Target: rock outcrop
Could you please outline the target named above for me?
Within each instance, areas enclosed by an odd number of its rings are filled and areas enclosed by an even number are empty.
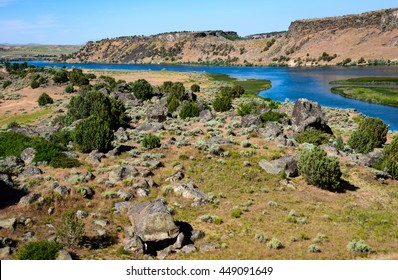
[[[292,123],[294,131],[299,133],[305,131],[309,129],[314,129],[321,130],[327,133],[332,134],[331,128],[327,124],[327,120],[324,113],[321,108],[321,107],[317,102],[313,102],[306,99],[298,99],[295,103],[291,119],[292,119]]]

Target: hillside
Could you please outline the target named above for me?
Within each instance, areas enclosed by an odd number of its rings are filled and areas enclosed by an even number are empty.
[[[234,65],[250,65],[287,64],[292,66],[297,65],[353,64],[358,63],[386,63],[398,60],[398,9],[389,9],[359,14],[328,18],[294,21],[290,26],[287,32],[272,32],[241,37],[235,32],[215,31],[193,32],[174,32],[148,36],[132,36],[107,39],[88,43],[75,54],[61,56],[60,60],[68,62],[142,63],[188,63]]]

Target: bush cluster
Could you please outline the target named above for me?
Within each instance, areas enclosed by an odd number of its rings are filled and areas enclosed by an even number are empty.
[[[51,242],[46,240],[36,241],[27,243],[15,252],[15,259],[20,260],[55,260],[57,256],[57,253],[64,247],[60,244],[55,242]]]
[[[38,103],[40,106],[44,106],[49,104],[53,104],[54,102],[54,101],[47,93],[43,92],[39,97],[38,99]]]
[[[298,166],[299,174],[304,177],[307,183],[314,185],[320,188],[335,191],[340,188],[340,179],[342,174],[340,170],[339,162],[335,159],[327,157],[326,152],[319,147],[315,147],[314,149],[303,152],[300,157],[298,161]]]
[[[229,96],[232,98],[238,98],[242,96],[245,92],[245,89],[240,85],[235,85],[232,87],[228,87],[230,86],[225,87],[221,87],[219,91],[220,94]]]
[[[328,143],[330,136],[322,131],[312,129],[303,132],[296,135],[295,138],[298,143],[308,143],[316,145],[320,145]]]
[[[353,132],[348,141],[348,145],[352,148],[358,153],[366,153],[371,152],[374,148],[381,147],[386,141],[386,137],[388,130],[388,126],[381,119],[377,118],[366,117],[366,118],[362,120],[359,124],[358,129]]]
[[[55,168],[68,168],[77,166],[80,164],[78,160],[66,157],[62,152],[66,149],[58,143],[48,141],[43,138],[39,137],[31,137],[16,133],[12,132],[6,132],[0,134],[0,157],[15,156],[19,156],[24,149],[29,148],[33,148],[36,150],[36,154],[32,162],[47,162],[51,166]]]
[[[74,86],[78,86],[89,85],[89,80],[85,74],[83,73],[82,69],[73,68],[72,71],[68,72],[69,75],[68,76],[69,80],[72,84]]]
[[[155,148],[160,147],[160,138],[157,136],[150,133],[146,135],[145,135],[142,141],[142,144],[144,148],[151,149]]]
[[[173,96],[172,97],[168,102],[168,111],[171,113],[175,112],[177,109],[179,105],[180,107],[180,101],[176,98]]]
[[[97,115],[93,115],[78,123],[75,130],[75,135],[74,139],[79,148],[83,152],[89,152],[93,150],[97,150],[104,151],[111,149],[114,136],[113,132],[110,126],[110,122],[104,119]]]
[[[61,224],[57,231],[57,236],[65,246],[72,247],[78,247],[81,243],[85,234],[84,223],[80,221],[73,210],[66,210],[63,214],[61,218]]]
[[[281,113],[272,111],[270,111],[263,113],[261,116],[261,118],[264,123],[269,122],[281,122],[281,121],[286,115],[285,113]]]
[[[238,115],[243,117],[243,116],[247,115],[252,114],[254,110],[252,109],[254,109],[252,105],[247,103],[242,103],[242,105],[241,103],[237,109],[237,111]]]
[[[200,112],[200,111],[199,107],[193,102],[191,101],[187,103],[181,108],[181,110],[179,114],[180,118],[183,119],[195,117],[198,117]]]
[[[231,109],[232,105],[232,99],[229,95],[223,94],[218,94],[214,100],[212,105],[214,110],[217,112],[225,112]]]
[[[200,92],[200,86],[196,84],[192,84],[191,87],[191,91],[195,93],[198,92]]]
[[[380,160],[374,167],[386,172],[391,175],[394,179],[398,179],[398,137],[395,137],[391,143],[387,146],[384,147],[382,157]]]
[[[149,83],[144,79],[140,79],[131,84],[132,89],[135,96],[137,98],[141,100],[148,100],[152,98],[155,95],[151,84]]]

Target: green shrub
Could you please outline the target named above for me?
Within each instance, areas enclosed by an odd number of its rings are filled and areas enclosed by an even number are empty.
[[[10,85],[12,84],[12,81],[8,80],[5,80],[3,83],[3,89],[5,89]]]
[[[85,234],[84,223],[80,221],[73,210],[65,210],[61,218],[61,223],[57,231],[57,236],[65,246],[72,247],[78,247],[81,243]]]
[[[99,78],[101,80],[105,83],[108,88],[112,90],[115,89],[116,85],[117,85],[116,81],[113,77],[101,75]],[[129,83],[130,86],[134,85],[132,84],[134,83]]]
[[[77,86],[89,85],[89,80],[85,75],[81,69],[74,68],[72,71],[68,72],[68,76],[69,80],[72,84],[72,85]]]
[[[285,113],[281,113],[272,111],[269,111],[262,114],[261,118],[264,123],[269,122],[281,122],[281,121],[286,115]]]
[[[335,159],[327,157],[326,153],[319,147],[315,147],[314,149],[303,152],[300,157],[298,161],[298,166],[299,174],[303,176],[307,183],[314,185],[322,189],[326,189],[334,191],[338,190],[340,187],[340,178],[342,174],[340,170],[339,162]]]
[[[16,133],[10,132],[0,133],[0,157],[13,156],[19,156],[23,150],[30,147],[36,149],[36,154],[32,162],[47,162],[51,166],[55,168],[60,167],[64,168],[69,167],[74,167],[80,164],[77,160],[73,159],[65,159],[65,155],[61,154],[64,149],[60,144],[48,141],[40,137],[31,137]]]
[[[57,243],[45,240],[40,241],[36,241],[27,243],[15,252],[15,259],[20,260],[56,260],[57,254],[63,247],[62,245]]]
[[[372,250],[372,248],[363,240],[359,240],[353,239],[355,240],[351,240],[347,245],[347,251],[358,254],[362,255],[366,255],[370,253]]]
[[[171,93],[171,89],[173,85],[173,82],[169,81],[165,81],[160,87],[161,90],[167,93]]]
[[[212,106],[213,104],[213,109],[217,112],[225,112],[231,109],[232,105],[232,99],[230,96],[223,94],[218,94],[214,100]]]
[[[160,147],[161,143],[160,138],[157,136],[150,133],[146,135],[145,135],[142,141],[142,144],[144,148],[151,149],[155,148]]]
[[[192,84],[194,85],[191,85],[191,91],[195,93],[196,92],[200,92],[200,86],[196,84]]]
[[[222,95],[226,95],[232,98],[238,98],[242,96],[245,92],[244,88],[240,85],[235,85],[232,87],[228,87],[230,86],[225,87],[221,87],[219,91],[220,94]]]
[[[239,218],[243,213],[243,212],[240,208],[237,208],[233,209],[233,210],[231,214],[231,217],[235,218]]]
[[[56,83],[65,83],[69,81],[68,74],[69,73],[65,70],[58,70],[58,72],[57,70],[53,76],[53,81]]]
[[[311,244],[308,248],[308,252],[314,253],[318,253],[321,252],[320,248],[316,245],[315,244]]]
[[[272,249],[279,249],[283,248],[283,246],[281,242],[276,238],[272,238],[268,243],[267,241],[267,247],[271,248]]]
[[[219,225],[223,223],[223,220],[218,216],[205,214],[200,217],[200,220],[203,222],[209,223],[213,223]]]
[[[11,122],[7,124],[7,129],[18,128],[22,126],[18,123],[19,122],[14,121]]]
[[[43,92],[39,97],[38,99],[38,103],[40,106],[44,106],[48,104],[53,104],[54,102],[54,101],[47,93]]]
[[[295,138],[298,143],[308,143],[316,145],[320,145],[328,143],[330,136],[322,131],[312,129],[303,132],[296,135]]]
[[[379,162],[375,165],[375,167],[390,174],[394,179],[398,179],[398,137],[395,137],[392,142],[388,145],[384,147],[382,157]]]
[[[132,84],[132,89],[134,94],[138,99],[143,100],[148,100],[150,99],[154,96],[154,92],[152,86],[144,79],[139,79]]]
[[[32,80],[30,85],[32,89],[35,89],[39,87],[40,85],[38,81],[36,80]]]
[[[345,146],[342,138],[340,137],[342,136],[338,136],[336,139],[336,143],[335,146],[337,150],[342,151],[344,150]]]
[[[73,93],[74,92],[74,88],[72,84],[68,84],[65,88],[65,92],[68,93]]]
[[[67,116],[68,120],[72,122],[76,120],[88,118],[89,116],[96,115],[103,119],[108,121],[112,129],[116,129],[123,125],[127,122],[127,117],[125,112],[125,108],[122,102],[112,97],[107,96],[97,91],[91,91],[84,94],[72,97],[68,105],[68,111]]]
[[[171,112],[171,113],[176,111],[178,107],[179,105],[180,107],[180,101],[176,98],[173,96],[170,100],[169,102],[168,100],[168,111]]]
[[[241,103],[237,109],[237,111],[238,115],[243,117],[243,116],[251,114],[253,112],[253,108],[251,104],[243,103],[242,104]]]
[[[348,141],[348,145],[352,148],[359,153],[367,153],[371,151],[375,148],[380,147],[386,142],[386,136],[388,131],[388,127],[381,119],[377,118],[365,117],[367,118],[362,119],[359,124],[358,129],[354,131]]]
[[[182,107],[180,112],[179,115],[181,119],[191,118],[194,117],[198,117],[200,112],[200,111],[197,105],[193,102],[188,102]]]
[[[110,122],[96,115],[93,115],[78,123],[76,127],[75,132],[74,139],[79,148],[83,152],[90,152],[93,150],[97,150],[106,151],[112,148],[111,142],[112,142],[114,138],[113,132],[111,128]]]
[[[184,85],[180,82],[175,82],[177,83],[173,83],[170,89],[170,93],[173,95],[181,101],[183,101],[183,97],[185,96],[185,89]]]

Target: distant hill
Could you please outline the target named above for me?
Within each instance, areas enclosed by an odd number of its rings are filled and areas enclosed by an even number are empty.
[[[17,60],[21,59],[25,60],[40,59],[53,59],[61,55],[65,55],[77,52],[82,46],[68,45],[53,45],[29,44],[17,45],[19,44],[10,44],[6,43],[4,44],[0,44],[0,60]]]
[[[236,32],[214,31],[192,32],[172,32],[149,36],[131,36],[106,39],[94,42],[89,42],[76,53],[62,56],[58,60],[69,62],[143,63],[189,63],[235,65],[266,65],[270,64],[289,65],[302,65],[349,64],[373,60],[379,62],[398,61],[398,8],[353,15],[327,18],[294,21],[287,32],[273,32],[240,37]]]

